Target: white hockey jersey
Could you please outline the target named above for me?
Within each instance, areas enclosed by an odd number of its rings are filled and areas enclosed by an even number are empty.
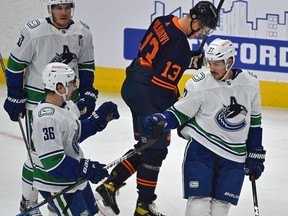
[[[35,166],[33,176],[34,177],[33,186],[39,190],[53,192],[57,192],[75,183],[76,182],[63,179],[58,179],[51,176],[48,171],[57,167],[63,160],[66,154],[67,155],[79,161],[83,157],[83,153],[79,145],[79,141],[81,128],[78,119],[80,115],[78,108],[72,101],[67,101],[65,107],[61,107],[48,103],[40,103],[33,111],[33,117],[32,128],[33,130],[32,137],[35,147],[36,155],[36,160],[34,159]],[[86,184],[84,183],[75,188],[72,192],[78,189],[83,189]]]
[[[260,127],[261,123],[261,100],[260,95],[259,82],[255,76],[248,71],[234,70],[236,78],[230,80],[222,81],[215,80],[209,71],[203,72],[188,80],[186,84],[183,96],[170,110],[178,119],[182,125],[185,120],[185,116],[190,119],[189,123],[183,128],[181,132],[184,137],[188,139],[194,139],[212,151],[221,156],[230,160],[238,162],[244,162],[246,157],[246,141],[248,137],[249,127]]]
[[[43,89],[42,72],[47,64],[53,62],[61,62],[66,64],[75,70],[76,75],[79,79],[79,71],[82,70],[90,71],[94,72],[95,67],[94,62],[94,55],[92,35],[87,25],[80,21],[72,20],[70,25],[65,29],[58,29],[53,26],[49,18],[36,20],[27,23],[21,32],[21,34],[16,46],[12,51],[9,58],[9,62],[7,70],[12,73],[23,73],[25,68],[25,87],[27,94],[27,109],[32,110],[39,101],[45,97]]]

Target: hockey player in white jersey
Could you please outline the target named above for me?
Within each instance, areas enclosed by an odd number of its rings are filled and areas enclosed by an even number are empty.
[[[98,96],[98,91],[94,89],[93,85],[94,77],[94,56],[92,36],[88,26],[83,22],[72,19],[72,16],[75,9],[75,5],[74,0],[47,0],[47,7],[50,15],[45,18],[31,21],[26,24],[21,31],[19,39],[15,47],[11,52],[8,61],[7,69],[5,73],[7,80],[7,84],[8,94],[4,106],[12,121],[18,121],[18,116],[25,117],[26,125],[30,125],[32,112],[35,106],[45,95],[43,88],[42,76],[42,72],[45,66],[51,62],[61,62],[69,65],[75,72],[80,81],[79,89],[76,89],[72,97],[74,101],[78,101],[77,105],[82,114],[80,118],[83,119],[89,117],[95,108],[95,103]],[[20,210],[23,211],[37,202],[38,192],[32,188],[32,166],[28,158],[23,167],[22,182],[22,200],[20,204]],[[33,151],[33,142],[31,142],[31,127],[27,126],[27,136],[30,147]],[[29,215],[41,215],[38,209]]]
[[[205,54],[206,62],[211,70],[202,72],[187,81],[182,98],[171,107],[162,113],[151,114],[143,121],[143,128],[146,134],[150,135],[155,124],[161,120],[167,121],[165,132],[178,127],[182,136],[188,140],[183,163],[183,177],[184,197],[187,201],[185,216],[192,216],[198,215],[205,216],[227,216],[231,204],[237,205],[245,175],[254,175],[257,180],[264,170],[265,151],[262,145],[261,110],[261,102],[259,82],[255,76],[248,71],[232,68],[235,61],[235,48],[231,41],[218,38],[211,42]]]
[[[32,118],[32,139],[35,147],[34,168],[34,180],[33,186],[40,192],[44,199],[51,197],[53,193],[58,192],[82,179],[86,179],[93,183],[97,183],[104,178],[108,177],[108,173],[103,164],[85,158],[79,144],[87,138],[103,130],[111,120],[120,118],[117,109],[117,105],[112,102],[105,102],[87,119],[79,120],[80,112],[74,102],[70,100],[75,87],[76,79],[74,71],[68,66],[62,63],[49,63],[43,71],[44,88],[47,95],[45,99],[41,100],[33,111]],[[49,202],[50,206],[59,215],[95,215],[98,211],[98,207],[89,183],[85,182],[64,194],[59,198]]]

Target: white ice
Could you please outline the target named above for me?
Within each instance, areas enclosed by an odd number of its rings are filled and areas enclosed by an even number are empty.
[[[288,110],[268,108],[263,108],[263,124],[264,132],[263,143],[267,151],[265,170],[262,177],[257,182],[257,188],[259,207],[261,216],[288,216],[288,201],[287,197],[288,189],[288,174],[287,170],[288,162],[288,120]],[[1,85],[0,90],[0,114],[1,118],[0,131],[1,146],[0,157],[1,162],[0,195],[0,215],[9,216],[15,215],[19,213],[19,202],[21,198],[21,174],[23,162],[26,158],[26,148],[17,122],[11,122],[3,108],[6,92],[5,88]],[[110,94],[100,93],[97,105],[99,106],[102,102],[110,100],[116,102],[119,107],[119,111],[121,116],[119,120],[111,122],[105,130],[88,139],[81,145],[87,158],[98,160],[103,163],[109,163],[120,157],[133,146],[134,142],[132,132],[132,122],[129,110],[121,98],[118,94]],[[172,139],[167,158],[162,166],[156,192],[158,196],[156,202],[159,210],[169,216],[179,216],[184,215],[186,201],[182,197],[182,182],[181,165],[186,141],[178,137],[174,130],[172,134]],[[127,182],[126,186],[120,190],[120,194],[117,198],[121,213],[120,216],[124,216],[133,215],[137,197],[135,176],[132,176]],[[234,216],[254,216],[252,193],[251,185],[250,181],[246,177],[242,190],[238,206],[232,206],[229,215]],[[45,205],[40,209],[44,215],[47,215],[47,210]],[[96,184],[91,186],[95,188]]]

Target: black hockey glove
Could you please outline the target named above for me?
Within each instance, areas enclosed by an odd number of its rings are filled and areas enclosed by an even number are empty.
[[[96,184],[97,183],[106,177],[110,176],[109,175],[107,170],[105,169],[104,168],[105,165],[100,163],[96,161],[91,161],[88,159],[84,159],[84,158],[80,160],[78,166],[76,170],[76,177],[86,179]]]
[[[83,90],[80,92],[80,99],[77,103],[77,106],[80,112],[80,120],[88,118],[92,113],[95,109],[97,98],[98,100],[98,90],[94,89],[93,87],[90,87]]]
[[[188,67],[188,69],[194,69],[196,70],[201,69],[201,68],[203,64],[204,53],[200,50],[196,50],[198,51],[191,51],[191,58],[190,63]]]
[[[251,181],[251,175],[253,174],[255,175],[255,179],[258,179],[261,175],[264,170],[264,163],[265,159],[266,151],[262,149],[255,149],[253,150],[248,150],[247,152],[247,156],[245,164],[245,174],[249,176]]]

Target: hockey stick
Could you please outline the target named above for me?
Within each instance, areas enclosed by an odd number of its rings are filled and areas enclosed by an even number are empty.
[[[252,173],[250,177],[251,182],[252,186],[253,204],[254,202],[254,215],[256,216],[260,216],[259,211],[258,201],[257,197],[256,182],[255,177],[255,173]]]
[[[0,61],[1,67],[5,78],[5,67],[3,59],[1,53],[0,54]]]
[[[27,139],[26,138],[24,130],[22,124],[20,116],[18,117],[18,121],[20,128],[23,140],[24,140],[25,146],[28,153],[28,156],[31,163],[32,168],[33,166],[33,162],[32,157],[30,151],[30,150]],[[0,62],[2,70],[4,74],[4,78],[5,76],[5,67],[3,59],[1,53],[0,54]]]
[[[208,38],[208,35],[205,34],[203,37],[203,39],[200,45],[200,46],[197,51],[201,51],[203,48]],[[220,9],[221,9],[224,2],[224,0],[220,0],[219,5],[218,3],[217,9],[218,15],[220,13]]]
[[[29,146],[28,141],[26,138],[24,130],[22,124],[20,116],[18,117],[18,121],[22,135],[25,145],[26,149],[27,150],[29,159],[32,167],[34,167],[34,166],[30,150]]]
[[[106,165],[104,168],[107,169],[111,168],[115,166],[125,160],[136,154],[140,154],[143,150],[152,145],[156,142],[161,134],[166,123],[163,120],[156,125],[150,138],[138,148],[133,150],[132,152],[121,157]],[[62,190],[56,193],[50,197],[44,200],[33,207],[32,207],[28,209],[24,212],[18,214],[15,216],[22,216],[26,215],[51,201],[69,191],[89,180],[83,179],[82,180],[73,185],[69,186]]]

